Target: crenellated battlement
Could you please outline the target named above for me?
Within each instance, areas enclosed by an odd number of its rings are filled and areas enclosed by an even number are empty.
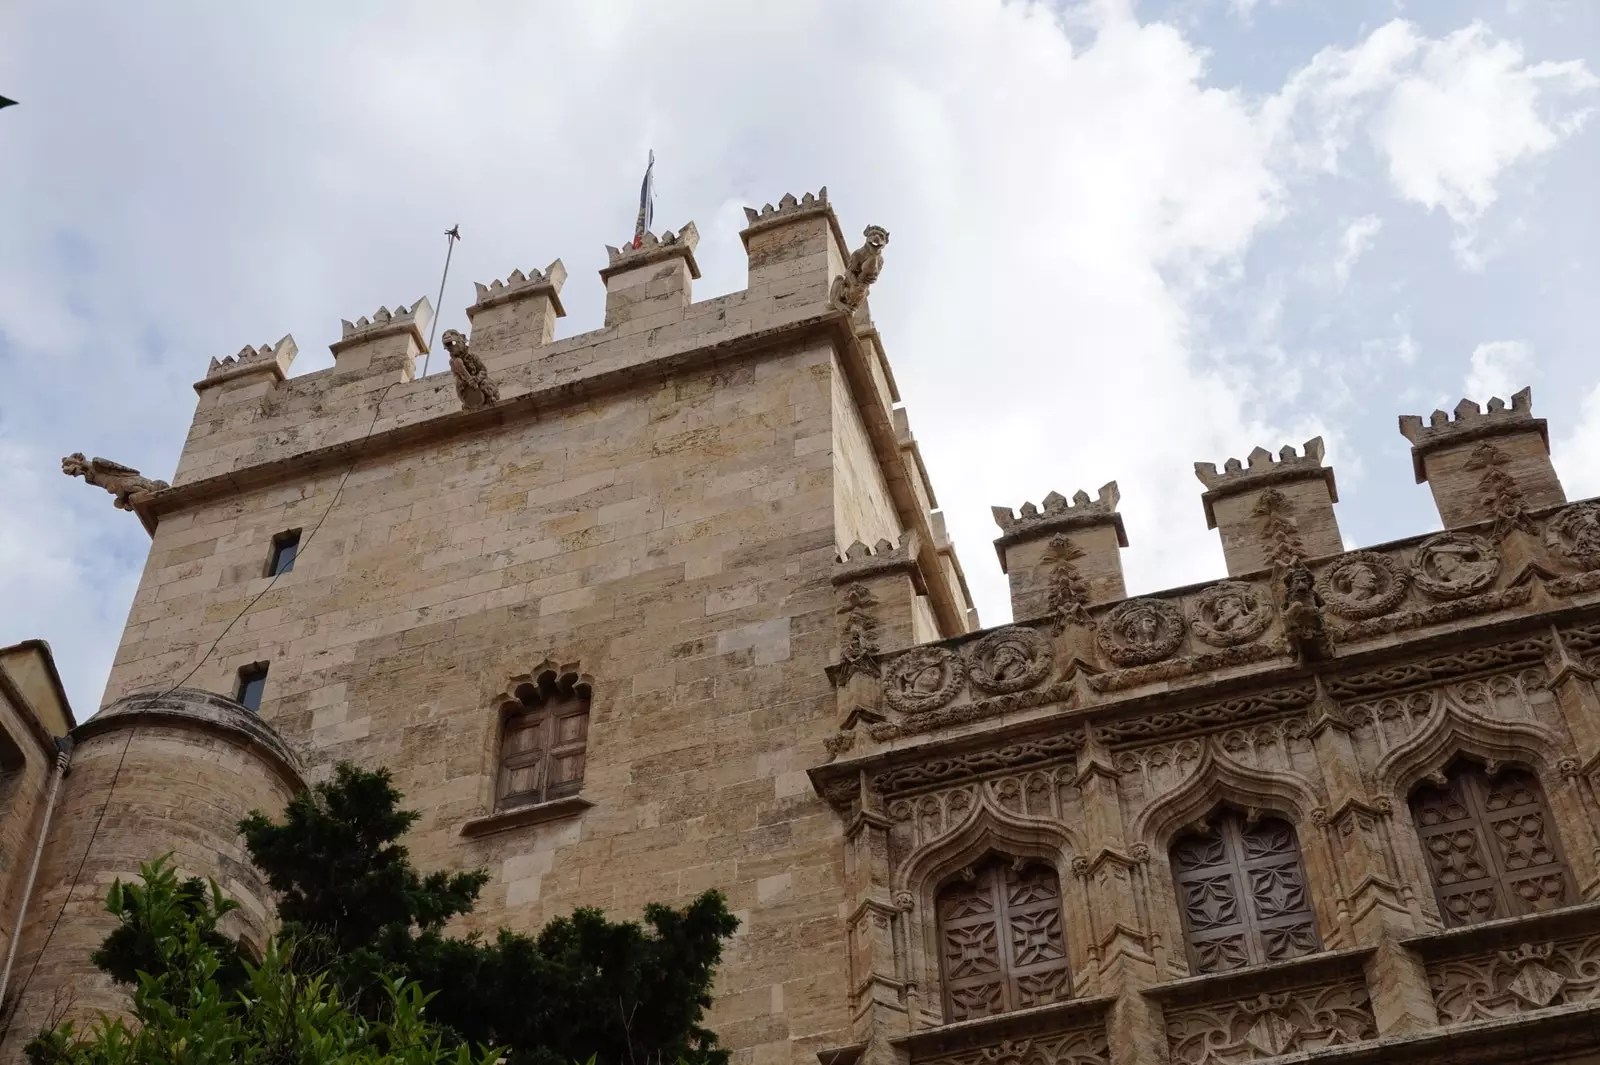
[[[285,380],[299,349],[291,334],[286,335],[275,344],[264,344],[257,348],[246,345],[235,355],[220,360],[212,357],[204,379],[194,385],[197,391],[230,381],[266,373],[275,381]]]
[[[1235,458],[1227,459],[1220,474],[1213,462],[1198,462],[1194,464],[1195,474],[1209,492],[1223,492],[1257,486],[1265,482],[1309,476],[1322,476],[1331,480],[1332,470],[1322,465],[1325,452],[1323,439],[1319,436],[1305,442],[1303,456],[1291,445],[1282,446],[1276,458],[1266,448],[1258,446],[1247,455],[1247,463]]]
[[[1525,387],[1513,395],[1509,408],[1499,396],[1490,399],[1485,410],[1477,402],[1463,397],[1452,414],[1436,409],[1425,426],[1420,415],[1401,415],[1398,422],[1400,433],[1410,442],[1416,483],[1428,482],[1446,527],[1464,523],[1485,509],[1505,513],[1516,524],[1511,512],[1561,503],[1566,497],[1549,457],[1549,436],[1546,420],[1533,417],[1531,387]]]
[[[332,347],[335,354],[349,347],[400,334],[413,334],[420,348],[426,351],[425,332],[433,317],[433,309],[427,297],[423,295],[409,307],[400,303],[392,313],[386,306],[380,306],[370,317],[362,316],[355,321],[341,320],[341,337]]]
[[[672,230],[665,230],[660,237],[648,231],[643,234],[638,247],[629,242],[620,247],[607,245],[608,265],[600,272],[603,279],[610,274],[676,258],[685,259],[692,277],[697,280],[701,275],[693,254],[699,242],[699,234],[694,221],[686,222],[675,234]]]
[[[466,309],[469,320],[482,311],[502,304],[541,295],[547,296],[552,299],[557,317],[566,315],[558,297],[567,277],[567,272],[562,260],[557,258],[543,271],[532,269],[526,275],[519,269],[513,269],[504,281],[495,280],[486,285],[475,281],[476,302]]]
[[[769,201],[759,210],[746,206],[744,210],[747,221],[747,228],[742,235],[747,246],[750,236],[776,224],[792,221],[807,215],[821,215],[832,210],[829,208],[827,188],[823,185],[816,194],[808,192],[798,199],[791,193],[786,193],[775,208]]]
[[[1007,507],[992,507],[991,512],[1002,533],[999,544],[1048,532],[1062,531],[1092,523],[1098,524],[1112,518],[1122,547],[1127,545],[1126,533],[1116,509],[1120,499],[1120,491],[1115,480],[1100,487],[1096,497],[1092,498],[1082,489],[1075,492],[1070,503],[1060,493],[1053,491],[1044,497],[1042,508],[1030,502],[1024,502],[1017,513]]]
[[[1417,448],[1427,450],[1486,435],[1510,431],[1535,431],[1548,440],[1545,420],[1533,418],[1531,406],[1531,387],[1525,387],[1513,394],[1509,408],[1501,397],[1491,397],[1485,410],[1477,402],[1467,398],[1461,399],[1451,415],[1442,409],[1433,411],[1426,425],[1420,415],[1400,415],[1399,432]]]

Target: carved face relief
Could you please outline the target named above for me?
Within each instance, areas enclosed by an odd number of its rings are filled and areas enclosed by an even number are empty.
[[[1550,523],[1547,539],[1548,546],[1586,571],[1600,569],[1600,504],[1584,503],[1564,508]]]
[[[1464,597],[1485,590],[1493,583],[1500,564],[1498,553],[1484,539],[1465,533],[1445,532],[1429,538],[1418,549],[1411,568],[1412,578],[1420,589],[1434,597],[1451,599]]]
[[[975,687],[987,693],[1004,694],[1023,690],[1039,683],[1048,675],[1053,659],[1053,653],[1049,643],[1032,628],[1012,627],[993,632],[973,644],[967,651],[966,662],[968,678]]]
[[[1240,582],[1224,582],[1203,590],[1193,604],[1190,623],[1194,634],[1207,644],[1219,647],[1233,646],[1254,639],[1264,632],[1271,619],[1271,610],[1268,601],[1251,585]]]
[[[1118,604],[1107,616],[1097,635],[1097,642],[1102,652],[1114,663],[1121,666],[1140,665],[1159,661],[1172,655],[1178,648],[1183,636],[1183,618],[1171,603],[1155,599],[1131,599]]]
[[[1328,609],[1340,617],[1360,619],[1373,617],[1389,612],[1399,605],[1407,590],[1407,579],[1388,556],[1373,551],[1353,551],[1341,556],[1333,562],[1318,580],[1317,587]]]
[[[950,702],[959,691],[964,673],[959,659],[948,649],[935,646],[916,647],[889,662],[884,678],[884,695],[891,707],[905,713],[919,713],[934,710]]]

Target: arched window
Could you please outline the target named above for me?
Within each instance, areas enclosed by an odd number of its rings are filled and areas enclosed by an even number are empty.
[[[940,890],[937,905],[946,1023],[1058,1001],[1069,996],[1071,988],[1064,937],[1059,880],[1053,869],[1041,863],[1026,864],[996,855]]]
[[[1576,900],[1572,881],[1558,848],[1540,785],[1532,773],[1510,767],[1492,775],[1483,767],[1459,761],[1446,773],[1431,778],[1412,795],[1411,805],[1414,821],[1426,855],[1439,908],[1447,926],[1459,926],[1555,908]]]
[[[1252,820],[1237,811],[1225,808],[1212,817],[1205,830],[1188,833],[1173,842],[1171,857],[1191,965],[1196,973],[1220,972],[1271,962],[1283,961],[1321,950],[1296,834],[1287,822],[1271,816]]]
[[[559,677],[552,671],[539,676],[536,683],[521,684],[515,691],[516,700],[501,707],[500,757],[496,797],[496,810],[506,810],[576,794],[581,786],[584,770],[589,710],[589,687],[572,674]]]

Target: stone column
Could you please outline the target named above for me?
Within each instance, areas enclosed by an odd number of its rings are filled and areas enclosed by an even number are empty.
[[[1248,455],[1248,465],[1230,457],[1219,474],[1214,463],[1196,462],[1194,472],[1207,489],[1201,498],[1209,527],[1220,531],[1228,575],[1234,576],[1310,558],[1340,553],[1344,548],[1332,507],[1338,498],[1333,469],[1323,466],[1324,447],[1321,437],[1305,442],[1303,457],[1291,446],[1282,447],[1276,460],[1265,448],[1257,447]]]
[[[748,298],[772,299],[778,306],[797,306],[827,302],[831,280],[844,272],[848,249],[824,187],[817,194],[807,193],[799,199],[788,193],[781,198],[777,207],[767,203],[760,211],[746,206],[747,228],[739,234],[748,254]]]
[[[915,533],[907,530],[897,547],[882,539],[873,549],[857,540],[836,567],[832,580],[836,593],[840,645],[836,663],[829,671],[838,693],[840,727],[848,730],[861,721],[883,720],[879,656],[915,645],[916,598],[927,593],[917,559],[920,543]]]

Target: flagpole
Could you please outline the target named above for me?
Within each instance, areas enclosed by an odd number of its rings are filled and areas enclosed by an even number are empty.
[[[427,376],[429,366],[431,362],[431,353],[439,316],[442,308],[442,299],[453,249],[454,243],[460,239],[459,223],[446,230],[447,242],[447,255],[438,296],[431,325],[424,365],[423,377]]]

